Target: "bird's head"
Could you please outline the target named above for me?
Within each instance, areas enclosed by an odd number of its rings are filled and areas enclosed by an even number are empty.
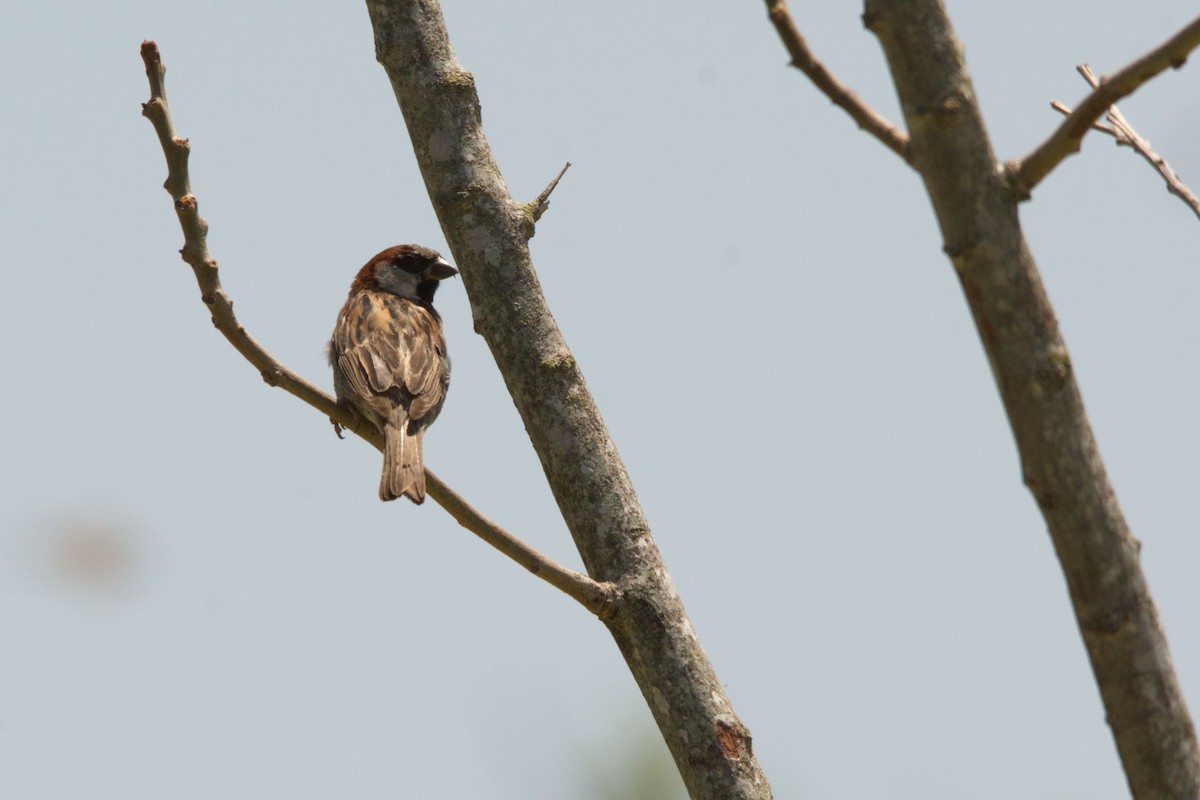
[[[414,300],[431,303],[440,281],[458,274],[458,270],[450,264],[436,251],[419,245],[407,244],[389,248],[374,256],[359,272],[351,288],[351,292],[367,289],[381,290]]]

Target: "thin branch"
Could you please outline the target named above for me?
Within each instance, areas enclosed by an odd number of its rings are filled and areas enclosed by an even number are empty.
[[[614,583],[600,582],[558,564],[482,515],[465,500],[426,469],[427,491],[458,523],[531,572],[578,601],[602,620],[612,619],[618,607],[619,592]]]
[[[769,16],[791,57],[791,64],[805,74],[819,90],[826,94],[833,103],[847,112],[861,128],[871,134],[911,165],[908,136],[872,108],[853,91],[836,77],[814,56],[791,16],[785,0],[766,0]]]
[[[526,208],[531,217],[534,222],[538,221],[549,207],[549,197],[555,189],[567,170],[572,166],[571,162],[567,162],[557,175],[550,183],[531,203],[527,204]]]
[[[1080,149],[1082,138],[1098,119],[1118,100],[1133,93],[1143,84],[1168,68],[1181,68],[1191,51],[1200,45],[1200,18],[1197,18],[1172,37],[1111,76],[1102,77],[1082,103],[1073,110],[1048,139],[1022,159],[1009,162],[1006,166],[1016,195],[1023,198],[1063,160]]]
[[[175,134],[166,97],[163,65],[155,42],[144,41],[141,47],[152,98],[144,104],[142,113],[153,124],[167,160],[168,175],[164,188],[171,194],[186,242],[180,256],[191,266],[215,326],[247,360],[257,368],[267,383],[283,389],[330,418],[334,424],[353,432],[381,451],[383,443],[379,432],[319,388],[282,365],[249,334],[234,316],[232,302],[220,284],[217,262],[209,255],[206,239],[208,225],[199,214],[197,200],[191,192],[188,165],[189,143]],[[567,594],[604,620],[614,615],[620,596],[613,583],[595,581],[552,560],[482,515],[433,473],[426,468],[427,491],[459,524],[551,585]]]
[[[1151,147],[1148,141],[1137,132],[1114,104],[1107,110],[1106,119],[1112,124],[1106,125],[1095,123],[1092,127],[1114,138],[1118,146],[1129,146],[1140,155],[1158,171],[1166,183],[1168,191],[1181,199],[1196,215],[1200,218],[1200,199],[1183,182],[1162,156],[1156,153]],[[1100,80],[1086,63],[1076,67],[1079,73],[1094,89],[1100,85]],[[1068,116],[1071,109],[1056,101],[1051,104],[1054,109]]]
[[[1117,132],[1112,126],[1103,124],[1098,122],[1091,124],[1091,128],[1111,136],[1117,136]],[[1069,116],[1072,109],[1059,101],[1052,101],[1050,104],[1052,109],[1058,112],[1064,116]]]

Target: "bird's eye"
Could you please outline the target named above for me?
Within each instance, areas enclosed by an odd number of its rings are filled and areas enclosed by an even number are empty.
[[[422,272],[424,268],[424,263],[420,258],[412,254],[407,254],[397,258],[392,262],[394,266],[412,274],[418,274]]]

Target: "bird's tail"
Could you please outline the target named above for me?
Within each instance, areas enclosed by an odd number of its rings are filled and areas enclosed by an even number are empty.
[[[400,425],[386,424],[384,428],[385,443],[383,468],[379,492],[381,500],[388,501],[404,495],[417,504],[424,502],[426,491],[422,454],[423,431],[408,432],[408,420],[403,420]]]

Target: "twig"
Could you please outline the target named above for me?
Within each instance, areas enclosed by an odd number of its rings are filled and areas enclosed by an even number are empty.
[[[526,207],[534,222],[538,221],[549,207],[549,197],[555,189],[567,170],[572,166],[571,162],[567,162],[557,175],[543,191],[530,203]]]
[[[1137,132],[1114,104],[1107,110],[1106,119],[1112,124],[1106,125],[1095,123],[1092,127],[1114,138],[1118,146],[1128,146],[1132,148],[1155,168],[1166,182],[1168,191],[1177,196],[1200,218],[1200,199],[1188,188],[1165,160],[1151,148],[1150,143]],[[1077,65],[1077,70],[1093,88],[1099,87],[1100,81],[1087,64]],[[1065,115],[1070,115],[1070,108],[1055,100],[1051,105],[1057,111]]]
[[[1073,110],[1048,139],[1022,159],[1008,162],[1006,166],[1016,195],[1023,198],[1063,160],[1080,149],[1082,138],[1107,109],[1120,99],[1133,93],[1143,84],[1169,67],[1177,69],[1182,67],[1191,51],[1200,45],[1200,18],[1197,18],[1172,37],[1114,74],[1100,79],[1092,92]]]
[[[194,271],[203,302],[208,306],[215,326],[247,360],[257,368],[267,383],[283,389],[381,450],[383,443],[380,433],[325,392],[282,365],[245,331],[234,315],[232,302],[220,284],[217,263],[208,253],[206,238],[208,225],[199,214],[197,200],[191,192],[188,165],[189,143],[175,135],[167,102],[164,81],[165,70],[156,43],[146,40],[140,47],[152,95],[144,105],[142,113],[153,124],[167,160],[168,176],[163,187],[171,194],[186,242],[180,256]],[[426,468],[427,493],[462,526],[551,585],[566,593],[602,619],[610,618],[616,610],[620,594],[614,584],[594,580],[555,562],[483,516],[434,474]]]
[[[1111,136],[1115,136],[1118,134],[1112,126],[1103,124],[1098,122],[1091,124],[1091,128]],[[1051,108],[1066,116],[1070,115],[1072,109],[1059,101],[1051,101]]]
[[[868,105],[828,70],[812,53],[790,14],[785,0],[766,0],[769,16],[792,59],[791,64],[805,74],[819,90],[826,94],[833,103],[847,112],[861,128],[874,136],[911,165],[908,136]]]

